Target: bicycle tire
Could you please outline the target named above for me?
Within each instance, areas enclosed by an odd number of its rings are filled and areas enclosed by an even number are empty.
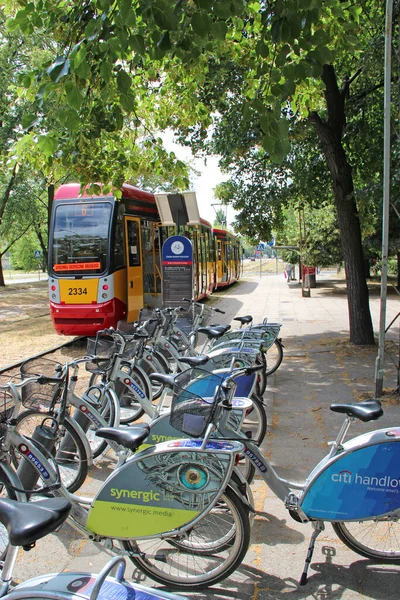
[[[163,354],[156,352],[151,352],[151,360],[144,357],[138,360],[139,365],[144,371],[150,379],[153,373],[163,373],[167,374],[171,372],[167,361]],[[164,389],[162,384],[155,382],[151,382],[151,392],[152,400],[157,400],[161,395]]]
[[[77,421],[84,431],[91,447],[92,455],[94,459],[99,458],[106,450],[108,446],[107,441],[96,436],[96,432],[99,427],[83,414],[79,409],[75,409],[73,417]],[[93,387],[102,391],[97,403],[94,406],[105,421],[107,427],[118,427],[119,421],[117,423],[117,408],[113,397],[110,391],[105,389],[101,390],[101,383]],[[90,391],[90,385],[86,393]]]
[[[130,393],[129,389],[120,380],[114,382],[115,391],[119,402],[120,417],[119,421],[120,425],[129,425],[144,415],[144,411],[134,395]],[[128,361],[124,361],[121,365],[121,370],[126,369],[126,373],[130,376],[146,395],[150,399],[151,391],[145,378],[142,374],[141,369],[137,366]],[[99,385],[101,382],[101,375],[94,373],[90,379],[90,385]]]
[[[61,434],[60,441],[67,435],[69,436],[68,444],[75,444],[72,448],[68,450],[68,456],[64,453],[57,458],[57,449],[56,451],[55,460],[58,466],[62,483],[70,493],[76,492],[82,485],[87,478],[88,470],[88,458],[82,441],[79,432],[75,428],[72,421],[65,420],[61,430]],[[19,414],[16,421],[16,430],[26,437],[32,438],[36,426],[42,423],[46,417],[53,417],[54,415],[37,411],[34,409],[29,409]],[[14,453],[15,460],[18,460],[17,454]]]
[[[187,547],[178,546],[183,535],[171,539],[171,544],[167,539],[135,540],[122,542],[132,561],[140,570],[152,579],[173,589],[180,590],[200,590],[216,584],[227,577],[240,566],[247,551],[250,540],[250,528],[248,511],[240,498],[231,490],[227,489],[219,500],[226,504],[233,517],[235,525],[235,534],[231,537],[232,541],[224,551],[200,554],[197,549],[193,550]],[[192,529],[188,535],[199,535],[200,539],[205,534],[203,521],[206,515]],[[213,523],[213,536],[216,532],[216,522],[214,518]]]
[[[250,397],[254,405],[246,417],[242,425],[241,431],[259,446],[261,444],[265,437],[267,429],[267,417],[263,402],[255,393]],[[253,481],[256,470],[254,464],[245,455],[241,455],[237,467],[249,484]]]
[[[372,520],[356,522],[342,522],[332,523],[333,528],[339,538],[345,545],[358,554],[365,557],[382,563],[393,564],[400,564],[400,524],[398,520],[384,520]]]
[[[278,369],[282,362],[283,358],[283,347],[282,342],[278,339],[276,339],[271,347],[265,352],[262,354],[265,358],[265,373],[266,377],[272,374]]]

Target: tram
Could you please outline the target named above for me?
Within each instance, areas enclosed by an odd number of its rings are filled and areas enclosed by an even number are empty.
[[[216,288],[220,288],[228,286],[235,282],[240,278],[242,267],[242,248],[239,239],[230,232],[223,229],[213,228],[213,236],[215,241],[216,257]]]
[[[162,303],[162,281],[161,250],[164,242],[170,235],[184,235],[191,240],[193,247],[193,298],[201,299],[206,297],[219,287],[239,279],[241,259],[238,250],[233,252],[227,249],[226,242],[217,238],[210,224],[202,219],[195,223],[179,221],[179,217],[172,223],[164,224],[159,212],[155,195],[125,183],[121,187],[122,196],[118,201],[111,193],[95,195],[82,191],[79,182],[61,185],[55,194],[50,225],[49,248],[49,288],[50,312],[55,331],[62,335],[93,335],[100,329],[115,326],[121,319],[130,322],[136,320],[142,307],[159,307]],[[220,277],[218,251],[224,257],[228,256],[229,276],[224,275],[226,261],[222,263]],[[236,237],[225,231],[225,240]],[[231,266],[234,255],[239,264],[235,267]],[[181,195],[170,195],[176,201]]]

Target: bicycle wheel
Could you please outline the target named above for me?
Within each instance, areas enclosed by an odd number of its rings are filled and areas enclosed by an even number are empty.
[[[383,563],[394,564],[400,563],[400,524],[398,520],[383,519],[381,520],[372,520],[356,522],[344,522],[332,523],[334,530],[341,541],[352,550],[360,555]]]
[[[283,347],[282,343],[279,339],[275,339],[274,343],[263,355],[265,358],[265,374],[266,376],[270,375],[276,371],[282,362],[283,358]]]
[[[124,547],[128,552],[131,559],[137,567],[153,580],[178,590],[196,590],[211,586],[226,578],[239,567],[248,549],[250,538],[250,529],[249,518],[247,509],[235,493],[227,489],[220,499],[221,510],[216,508],[197,523],[190,531],[170,539],[152,539],[129,541],[123,541]],[[200,550],[202,545],[207,549],[204,553]],[[227,541],[221,545],[220,537]],[[231,534],[234,527],[235,534]],[[228,543],[227,535],[231,541]]]
[[[251,397],[252,406],[247,412],[242,425],[242,430],[246,435],[248,437],[258,445],[262,443],[265,437],[267,430],[267,417],[262,399],[260,399],[254,392]]]
[[[120,424],[124,425],[128,425],[142,417],[145,412],[137,398],[123,382],[119,378],[115,383],[115,391],[117,396],[118,396],[120,408]],[[145,395],[148,399],[152,399],[152,392],[147,379],[146,374],[139,366],[130,362],[123,362],[121,365],[121,371],[125,371],[133,380],[136,385]]]
[[[53,452],[53,456],[59,468],[61,480],[68,491],[72,493],[78,490],[82,485],[87,477],[88,469],[88,458],[82,441],[79,433],[72,423],[72,421],[65,420],[63,425],[59,429],[59,435]],[[20,414],[17,419],[16,426],[16,430],[25,437],[32,438],[34,432],[36,427],[41,424],[46,417],[53,417],[54,415],[39,412],[32,409]],[[19,464],[22,457],[14,452],[14,460]]]
[[[241,431],[258,445],[260,445],[264,439],[267,429],[267,418],[264,406],[261,399],[254,393],[251,397],[253,404],[246,416],[242,425]],[[249,484],[253,481],[256,469],[252,462],[244,455],[241,455],[237,467]]]
[[[151,375],[154,373],[163,373],[167,374],[171,372],[169,366],[168,362],[162,354],[158,352],[148,352],[146,357],[141,358],[139,361],[139,365],[145,372],[147,376],[151,379]],[[161,395],[164,389],[162,384],[155,382],[151,381],[151,387],[152,385],[151,394],[153,400],[157,400]]]
[[[101,383],[100,385],[89,387],[85,393],[86,399],[90,398],[95,409],[104,420],[107,427],[118,427],[119,423],[116,416],[117,410],[117,397],[112,395],[110,390],[102,388]],[[73,413],[73,418],[81,427],[85,433],[91,448],[93,458],[97,458],[102,455],[108,446],[107,441],[96,436],[96,432],[99,428],[99,425],[91,420],[79,409],[75,409]]]

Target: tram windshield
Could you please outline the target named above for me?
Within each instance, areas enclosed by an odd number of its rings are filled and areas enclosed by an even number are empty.
[[[52,253],[52,268],[55,274],[89,275],[102,273],[106,270],[109,240],[109,226],[111,217],[112,205],[108,202],[98,202],[94,203],[60,204],[56,206],[54,219]]]

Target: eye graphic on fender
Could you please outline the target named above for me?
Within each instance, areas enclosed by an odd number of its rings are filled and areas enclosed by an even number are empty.
[[[187,509],[201,511],[210,503],[219,491],[227,471],[229,459],[226,454],[222,460],[220,454],[192,452],[178,452],[180,453],[162,454],[152,457],[148,457],[140,461],[139,466],[146,475],[146,480],[151,484],[153,489],[157,486],[166,499],[177,501]]]

